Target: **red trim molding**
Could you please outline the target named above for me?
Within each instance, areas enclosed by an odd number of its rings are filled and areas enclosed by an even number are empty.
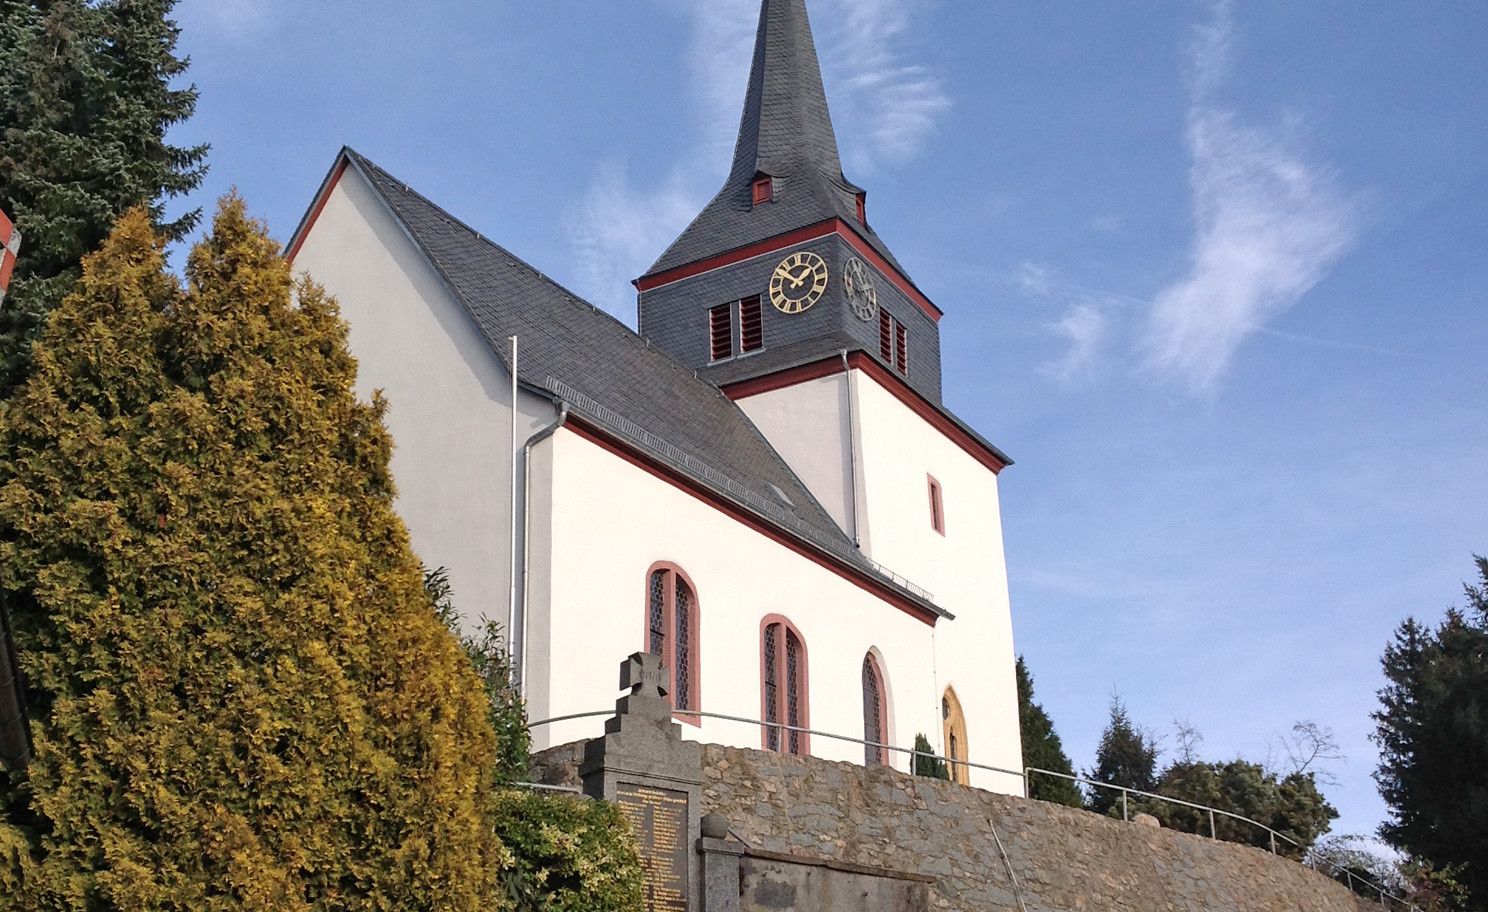
[[[688,493],[765,536],[841,577],[927,625],[934,626],[940,616],[857,568],[838,560],[765,522],[753,514],[682,473],[636,450],[627,443],[572,413],[564,427],[586,440]]]
[[[849,367],[861,370],[875,380],[915,413],[996,475],[1008,465],[994,451],[953,422],[911,388],[902,378],[892,373],[864,352],[856,351],[849,354]],[[721,389],[730,399],[735,401],[843,372],[840,357],[834,357],[725,386]]]
[[[285,254],[285,259],[292,265],[301,246],[316,222],[327,202],[329,197],[336,187],[348,166],[349,160],[343,153],[319,192],[311,209],[293,238]]]
[[[833,235],[841,236],[861,256],[868,260],[898,288],[908,296],[932,321],[939,322],[944,313],[935,305],[895,267],[842,219],[832,218],[744,247],[637,279],[633,283],[638,290],[644,292],[806,242]]]

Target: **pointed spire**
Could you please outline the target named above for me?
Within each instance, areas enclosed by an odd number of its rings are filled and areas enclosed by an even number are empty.
[[[829,180],[845,184],[805,0],[763,0],[752,67],[730,183],[752,181],[758,172],[774,176],[801,176],[810,167]]]
[[[638,282],[657,274],[834,218],[852,226],[901,276],[903,270],[859,213],[860,189],[844,177],[805,0],[762,0],[755,50],[735,154],[729,178],[718,194]],[[768,203],[756,206],[752,188],[760,173],[774,178]]]

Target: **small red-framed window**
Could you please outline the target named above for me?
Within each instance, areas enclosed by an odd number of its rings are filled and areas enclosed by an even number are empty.
[[[752,185],[752,199],[753,205],[757,206],[773,201],[774,185],[774,179],[767,175],[760,175],[755,178]]]
[[[739,301],[740,319],[740,353],[747,353],[759,350],[763,347],[762,328],[762,309],[760,296],[756,295]]]
[[[714,307],[709,310],[709,332],[710,360],[715,361],[727,359],[733,355],[733,332],[732,303]]]
[[[865,744],[865,766],[889,765],[889,753],[882,745],[888,745],[887,713],[888,709],[882,672],[873,652],[865,655],[862,667],[862,684],[864,727],[864,740],[871,743]]]
[[[789,620],[779,615],[769,615],[761,621],[761,692],[762,714],[762,747],[770,751],[804,755],[810,752],[809,734],[804,730],[810,728],[808,658],[804,638]]]
[[[866,225],[866,192],[860,191],[856,196],[856,210],[857,220],[862,224]]]
[[[675,564],[659,563],[652,566],[648,574],[644,641],[646,652],[661,656],[663,665],[668,671],[668,700],[674,708],[679,720],[700,726],[700,717],[690,714],[701,709],[699,615],[696,589],[685,573]]]
[[[945,521],[942,488],[939,482],[932,476],[927,476],[928,482],[928,490],[931,524],[933,530],[943,536],[945,535]]]
[[[907,376],[908,370],[907,339],[907,330],[904,325],[895,321],[894,360],[894,367],[902,374]]]

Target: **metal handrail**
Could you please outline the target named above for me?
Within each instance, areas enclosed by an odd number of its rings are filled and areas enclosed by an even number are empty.
[[[1175,798],[1141,790],[1101,782],[1083,777],[1027,766],[1024,774],[1037,773],[1101,788],[1113,789],[1121,792],[1123,820],[1128,820],[1128,794],[1136,795],[1207,812],[1209,817],[1211,839],[1217,839],[1216,814],[1250,824],[1267,832],[1270,836],[1271,852],[1277,854],[1276,841],[1278,837],[1304,851],[1310,848],[1262,823],[1235,813]],[[1382,905],[1387,905],[1387,898],[1414,912],[1418,912],[1417,907],[1403,898],[1390,893],[1377,883],[1366,878],[1356,876],[1346,868],[1325,859],[1318,860],[1333,866],[1335,872],[1347,875],[1349,889],[1357,894],[1352,882],[1357,879],[1379,894]]]
[[[1128,793],[1187,807],[1209,813],[1211,839],[1217,840],[1216,814],[1256,826],[1270,834],[1272,854],[1277,854],[1275,841],[1278,837],[1299,848],[1306,849],[1300,842],[1257,821],[1232,812],[1158,794],[1034,767],[1027,767],[1021,772],[965,760],[958,760],[919,750],[807,728],[719,713],[688,710],[676,714],[697,718],[710,718],[817,736],[911,755],[911,772],[914,758],[922,756],[943,762],[951,766],[959,765],[1018,777],[1024,782],[1024,795],[1028,793],[1029,774],[1036,773],[1065,779],[1094,787],[1112,789],[1122,792],[1123,821],[1128,819]],[[1318,859],[1334,868],[1334,873],[1347,876],[1347,888],[1358,895],[1352,884],[1356,879],[1380,895],[1380,903],[1387,906],[1392,901],[1410,912],[1420,912],[1419,908],[1403,898],[1391,893],[1374,881],[1355,875],[1346,868],[1325,859]],[[529,730],[561,722],[615,715],[614,709],[562,715],[528,723]]]
[[[713,712],[686,710],[675,713],[689,717],[711,718],[827,738],[911,755],[911,764],[915,757],[926,757],[954,765],[969,767],[1017,777],[1026,783],[1026,776],[1022,772],[975,762],[951,759],[921,750],[900,747],[879,742],[776,722],[772,722]],[[528,724],[528,730],[560,722],[589,718],[615,715],[612,709],[553,717]]]

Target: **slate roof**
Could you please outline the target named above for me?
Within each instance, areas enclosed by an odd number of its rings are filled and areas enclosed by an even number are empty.
[[[509,336],[519,336],[518,381],[568,403],[571,411],[702,484],[777,527],[878,578],[936,614],[945,615],[925,593],[864,557],[735,403],[714,386],[657,349],[613,317],[570,292],[510,252],[488,240],[356,152],[344,148],[342,155],[366,178],[442,278],[509,371]]]
[[[857,221],[856,196],[861,190],[844,177],[804,0],[763,0],[749,84],[731,174],[721,191],[648,270],[646,277],[761,241],[832,218],[841,218],[908,280],[908,276],[873,229]],[[752,184],[759,172],[775,177],[774,202],[753,206]]]

